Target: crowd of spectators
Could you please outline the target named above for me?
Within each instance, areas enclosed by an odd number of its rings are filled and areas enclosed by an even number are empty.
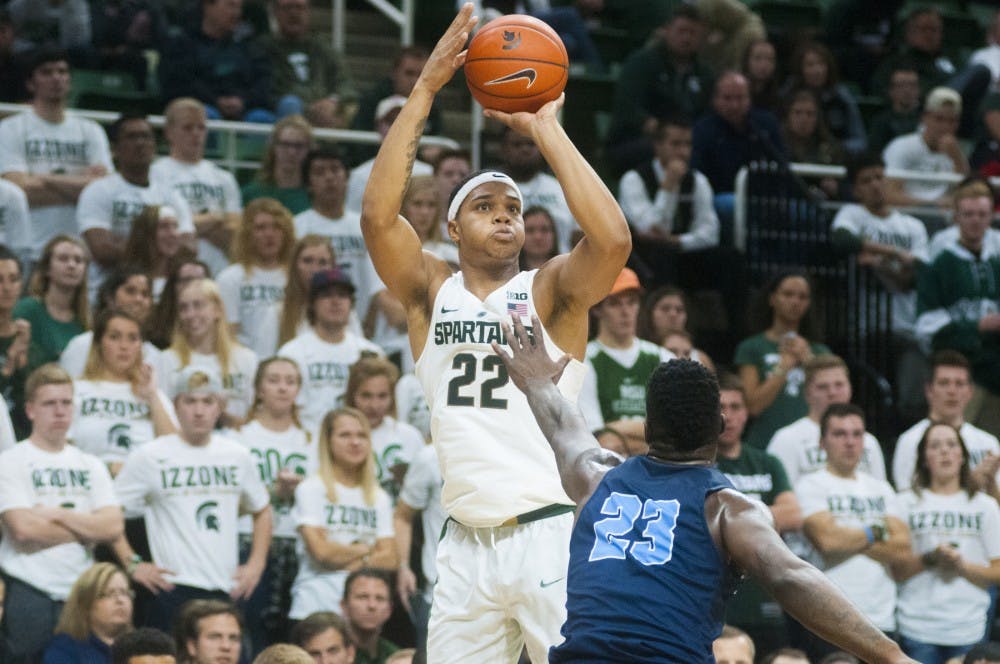
[[[0,8],[0,98],[31,104],[0,123],[0,388],[9,408],[0,411],[0,570],[5,587],[0,652],[2,662],[126,662],[142,653],[193,662],[293,661],[296,651],[268,647],[294,643],[316,662],[402,662],[422,651],[435,579],[434,544],[442,527],[441,478],[402,308],[375,274],[360,229],[360,201],[372,166],[372,148],[317,143],[312,129],[337,126],[388,132],[429,55],[421,46],[401,49],[386,80],[356,85],[339,54],[312,32],[309,0],[268,0],[272,29],[239,0],[202,0],[197,7],[148,1],[10,2]],[[606,152],[633,235],[634,255],[606,299],[594,307],[580,407],[603,444],[625,456],[645,453],[645,383],[654,366],[673,357],[692,358],[719,372],[725,425],[718,464],[738,489],[765,502],[793,551],[819,565],[876,624],[923,662],[960,656],[993,630],[990,588],[1000,581],[1000,234],[990,226],[996,205],[987,177],[1000,174],[1000,11],[975,55],[946,51],[939,9],[919,7],[899,16],[898,40],[884,32],[879,50],[831,30],[794,42],[769,40],[761,20],[736,2],[681,2],[619,66]],[[895,406],[902,436],[879,442],[852,401],[851,367],[825,344],[810,265],[773,274],[753,292],[733,222],[737,172],[753,160],[847,166],[847,177],[810,180],[804,196],[842,203],[831,217],[831,251],[853,256],[891,293]],[[531,270],[573,247],[581,235],[560,186],[530,139],[508,130],[500,136],[496,162],[522,189],[526,239],[520,265]],[[473,169],[467,151],[438,150],[417,161],[402,210],[425,250],[460,268],[445,214],[450,193]],[[118,69],[163,96],[165,154],[157,157],[157,134],[145,115],[124,113],[105,129],[68,111],[73,68]],[[831,650],[782,613],[764,588],[745,583],[737,592],[726,617],[767,662],[820,661]],[[243,183],[208,158],[211,119],[273,123],[258,174]],[[615,19],[615,2],[577,2],[565,7],[528,3],[579,48],[571,50],[594,73],[608,68],[580,36],[580,26]],[[952,173],[973,177],[957,186],[886,172]],[[861,93],[885,94],[883,111],[866,117],[857,101]],[[442,132],[442,110],[433,108],[425,132]],[[929,233],[928,210],[953,222]],[[515,11],[517,3],[483,2],[494,14]]]

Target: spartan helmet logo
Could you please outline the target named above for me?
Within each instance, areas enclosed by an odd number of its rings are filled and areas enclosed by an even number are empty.
[[[513,50],[519,47],[521,43],[521,33],[519,32],[510,31],[504,30],[502,38],[505,43],[502,46],[502,50]]]
[[[219,518],[217,513],[218,501],[207,501],[198,506],[196,513],[196,521],[199,527],[203,529],[218,532],[220,531],[219,522]]]
[[[132,443],[130,435],[130,425],[121,423],[110,428],[108,432],[107,441],[110,446],[120,448],[126,450],[130,449]]]

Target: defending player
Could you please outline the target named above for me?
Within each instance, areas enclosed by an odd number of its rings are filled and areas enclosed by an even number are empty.
[[[564,487],[580,506],[571,544],[565,642],[551,650],[550,662],[642,661],[647,662],[714,662],[711,641],[721,633],[726,584],[731,571],[743,570],[756,578],[792,615],[823,638],[871,663],[911,662],[892,641],[862,616],[820,572],[791,553],[781,540],[766,509],[738,492],[714,466],[721,417],[717,381],[705,368],[690,360],[674,360],[655,369],[647,388],[646,436],[650,453],[624,461],[596,444],[577,408],[561,397],[553,384],[570,358],[551,359],[543,337],[531,337],[516,318],[513,330],[504,325],[513,357],[494,345],[513,382],[524,392],[541,428],[555,452]]]
[[[445,263],[422,250],[416,234],[398,212],[431,101],[465,59],[463,48],[474,23],[471,4],[465,5],[431,54],[409,98],[381,146],[363,200],[362,227],[375,267],[390,291],[404,304],[417,373],[427,394],[432,416],[432,435],[440,455],[444,480],[442,501],[451,519],[438,551],[439,580],[435,589],[428,644],[428,662],[515,662],[525,642],[533,663],[546,661],[548,647],[559,640],[558,630],[565,614],[565,580],[573,505],[560,485],[554,457],[535,421],[523,394],[510,384],[502,363],[491,351],[490,342],[503,342],[500,324],[512,314],[539,317],[533,333],[546,339],[558,357],[564,350],[576,358],[560,385],[564,394],[574,399],[582,381],[588,308],[606,295],[625,262],[631,245],[625,220],[615,200],[563,131],[556,118],[563,98],[547,104],[536,113],[505,114],[487,110],[487,115],[532,138],[554,171],[585,237],[570,254],[558,256],[536,271],[519,273],[517,257],[524,240],[521,193],[509,177],[494,170],[473,175],[457,188],[448,206],[448,232],[459,248],[461,271],[454,275]]]

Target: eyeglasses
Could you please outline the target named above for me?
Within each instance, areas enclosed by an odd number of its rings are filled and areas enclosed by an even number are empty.
[[[117,598],[134,600],[136,594],[130,589],[109,589],[100,592],[97,596],[98,599],[112,599],[110,598],[119,599]]]

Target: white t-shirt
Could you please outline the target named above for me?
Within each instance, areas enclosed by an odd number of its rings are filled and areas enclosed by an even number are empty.
[[[68,437],[81,449],[97,457],[105,463],[124,462],[131,451],[152,440],[156,437],[148,403],[135,396],[129,383],[119,383],[104,381],[74,380],[74,411],[72,425]],[[176,415],[172,404],[165,394],[158,390],[158,396],[171,419],[177,427]]]
[[[345,204],[346,209],[360,214],[362,206],[363,195],[372,171],[374,163],[374,158],[356,166],[351,170],[348,180]],[[429,164],[419,160],[414,160],[412,171],[412,176],[424,176],[433,175],[433,167]]]
[[[284,302],[276,302],[265,308],[255,324],[256,331],[255,340],[256,347],[252,347],[260,359],[266,359],[276,354],[279,346],[280,324]],[[348,324],[348,330],[358,336],[364,336],[356,310],[352,309]],[[303,308],[302,315],[295,329],[295,336],[299,336],[311,330]]]
[[[130,235],[134,219],[145,206],[156,206],[169,205],[177,211],[179,233],[194,233],[195,229],[187,202],[174,190],[152,182],[146,187],[138,186],[127,181],[117,172],[87,184],[81,193],[76,210],[76,226],[80,235],[91,229],[105,229],[119,237],[126,238]],[[89,285],[94,293],[108,271],[93,260],[90,265]]]
[[[234,344],[229,360],[229,371],[223,372],[218,355],[191,352],[189,365],[209,368],[221,376],[227,401],[225,412],[240,419],[245,418],[253,401],[253,381],[259,359],[249,348]],[[161,389],[172,399],[176,396],[175,390],[178,373],[184,368],[179,357],[174,350],[168,349],[162,352],[157,374]]]
[[[401,420],[406,422],[419,430],[426,440],[430,441],[430,412],[425,394],[418,378],[413,373],[404,373],[397,382],[395,390],[395,400],[397,412]]]
[[[0,243],[6,246],[20,258],[28,257],[31,244],[31,222],[27,198],[23,190],[13,183],[6,180],[0,179]]]
[[[214,433],[206,446],[194,447],[176,435],[162,436],[133,451],[115,481],[115,488],[127,512],[145,514],[153,562],[175,573],[167,577],[174,583],[203,589],[230,591],[238,564],[238,517],[241,512],[255,514],[268,507],[270,499],[250,452],[240,444]]]
[[[912,477],[916,466],[917,447],[931,422],[926,417],[901,434],[897,441],[893,457],[893,479],[897,489],[901,491],[911,488]],[[970,467],[974,468],[989,454],[1000,455],[1000,443],[995,436],[965,421],[960,428],[959,432],[970,456]]]
[[[873,214],[862,205],[849,204],[842,207],[835,216],[832,226],[833,230],[845,229],[860,240],[875,242],[895,247],[909,252],[918,260],[924,263],[929,263],[928,248],[928,237],[924,223],[911,216],[903,214],[893,209],[886,218],[880,217]],[[894,331],[913,335],[916,321],[916,290],[912,287],[909,291],[892,293],[892,323]]]
[[[394,502],[399,494],[401,483],[397,484],[390,469],[400,464],[409,466],[425,444],[424,438],[417,428],[386,415],[381,424],[372,430],[371,436],[372,448],[376,463],[378,479],[382,487],[390,496]]]
[[[334,344],[323,340],[311,330],[281,346],[277,354],[295,361],[302,373],[303,380],[297,401],[303,426],[312,433],[317,432],[323,418],[327,412],[341,406],[350,368],[365,352],[380,356],[384,355],[380,347],[347,331],[342,342]]]
[[[74,176],[84,175],[88,166],[103,165],[109,172],[114,169],[107,137],[103,129],[94,121],[67,114],[62,123],[54,124],[40,118],[32,109],[0,121],[0,174],[18,172],[39,175],[60,174]],[[46,242],[56,234],[76,235],[75,208],[72,204],[34,208],[30,211],[32,231],[30,243],[33,257],[37,258]]]
[[[261,481],[269,488],[275,484],[280,470],[287,468],[304,477],[314,474],[318,468],[316,453],[317,446],[309,442],[305,431],[293,426],[284,431],[278,432],[267,429],[254,419],[238,430],[227,430],[225,436],[240,443],[250,451],[256,463]],[[296,538],[296,525],[291,515],[292,505],[285,502],[273,503],[274,513],[274,523],[272,532],[274,537]],[[248,516],[240,517],[239,530],[240,534],[252,534],[252,519]]]
[[[0,408],[0,453],[13,447],[17,442],[16,437],[10,417],[8,408]]]
[[[943,574],[929,568],[900,584],[898,602],[899,631],[906,637],[923,642],[944,645],[964,645],[980,641],[986,631],[986,617],[990,602],[988,591],[955,574]],[[913,552],[919,556],[933,550],[942,544],[956,545],[963,560],[988,567],[992,560],[1000,558],[1000,509],[993,498],[979,491],[970,499],[965,491],[943,496],[924,489],[919,497],[911,491],[900,492],[898,502],[910,529]]]
[[[969,60],[969,65],[977,64],[981,64],[985,66],[990,70],[993,90],[1000,90],[1000,44],[993,43],[972,53]]]
[[[150,180],[167,188],[176,190],[185,199],[192,214],[196,216],[205,213],[239,213],[243,207],[238,185],[233,175],[207,160],[202,160],[195,164],[182,162],[166,155],[155,161],[151,167]],[[224,252],[206,240],[198,239],[198,258],[208,264],[213,275],[217,274],[230,263]]]
[[[438,541],[447,517],[441,502],[441,488],[443,483],[436,448],[432,445],[425,445],[411,463],[404,480],[399,499],[416,510],[420,510],[423,529],[425,535],[421,556],[422,571],[429,587],[437,581],[436,556]]]
[[[257,326],[267,309],[272,305],[283,301],[287,277],[285,269],[281,268],[267,270],[252,268],[248,275],[242,264],[233,264],[226,268],[217,276],[216,280],[226,311],[227,321],[240,324],[239,342],[250,348],[258,348]]]
[[[109,472],[100,459],[68,444],[59,452],[44,451],[28,439],[0,454],[0,513],[15,509],[29,509],[41,505],[51,507],[62,506],[81,513],[90,513],[101,508],[118,505]],[[90,548],[78,542],[65,543],[31,553],[16,550],[12,536],[4,526],[0,546],[0,567],[8,574],[45,592],[55,600],[65,600],[74,582],[94,561]]]
[[[354,308],[362,318],[367,312],[372,295],[385,287],[376,273],[362,235],[359,213],[347,209],[339,219],[332,219],[321,214],[314,209],[309,209],[295,216],[294,220],[296,237],[300,239],[309,234],[315,234],[329,239],[337,265],[350,279],[356,290]]]
[[[838,477],[823,469],[802,477],[795,486],[795,493],[800,503],[804,520],[820,512],[829,512],[838,526],[848,528],[861,528],[882,523],[886,516],[901,518],[896,502],[895,494],[887,483],[860,472],[852,479]],[[824,572],[845,594],[852,603],[882,631],[894,631],[895,624],[896,585],[885,566],[862,553],[858,553],[839,563],[824,566]]]
[[[825,467],[827,455],[820,445],[820,425],[806,416],[778,430],[771,439],[766,451],[781,460],[792,487],[804,475],[817,471]],[[879,480],[885,481],[887,479],[883,452],[879,443],[872,434],[865,432],[863,453],[858,469]]]
[[[93,330],[88,330],[72,338],[62,352],[59,359],[60,366],[68,372],[74,379],[80,377],[83,373],[93,340]],[[159,367],[161,352],[158,348],[149,342],[143,342],[142,349],[143,362],[149,364],[155,368]]]
[[[367,505],[361,488],[336,485],[336,502],[329,502],[326,486],[318,476],[312,476],[301,483],[296,490],[293,517],[297,527],[305,526],[326,528],[327,541],[348,545],[357,542],[371,546],[381,539],[393,537],[392,510],[389,496],[379,488],[373,505]],[[292,587],[292,600],[289,619],[300,620],[317,611],[333,611],[340,614],[340,605],[348,572],[344,570],[331,570],[317,564],[311,557],[300,538],[298,550],[299,570]]]
[[[886,146],[883,152],[883,157],[887,169],[915,171],[927,173],[955,173],[954,163],[945,153],[932,151],[924,141],[922,132],[919,131],[897,137]],[[949,187],[948,183],[941,183],[925,181],[907,180],[904,184],[904,190],[909,196],[924,201],[933,201],[938,199],[948,191]]]
[[[568,252],[571,248],[570,242],[573,232],[580,229],[572,215],[561,186],[555,177],[547,173],[539,172],[528,181],[516,181],[523,198],[522,211],[534,206],[543,206],[552,217],[556,225],[558,245],[560,253]]]

